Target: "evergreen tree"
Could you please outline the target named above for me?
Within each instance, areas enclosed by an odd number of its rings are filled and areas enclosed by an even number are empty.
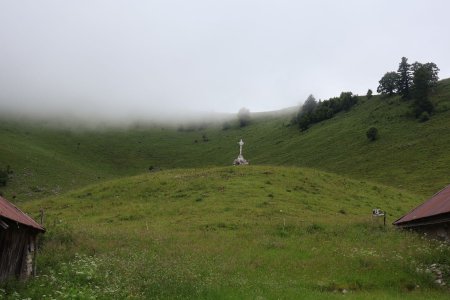
[[[368,100],[369,99],[371,98],[373,93],[371,89],[368,89],[366,96]]]
[[[405,99],[409,99],[410,97],[410,89],[412,81],[412,77],[411,66],[407,61],[407,57],[402,57],[397,73],[399,77],[397,83],[397,90],[400,95]]]
[[[310,118],[302,118],[304,116],[311,116],[318,106],[318,103],[315,98],[312,94],[310,94],[298,111],[297,116],[294,118],[295,122],[293,123],[298,123],[301,119],[304,125],[306,119],[309,120],[305,123],[309,123]]]
[[[423,64],[419,62],[415,61],[417,62],[415,62],[412,64],[411,65],[411,70],[413,74],[413,77],[415,73],[421,66],[422,68]]]
[[[300,117],[299,116],[298,123],[299,127],[301,131],[304,131],[308,129],[310,124],[312,123],[311,119],[311,115],[309,114],[305,114]]]
[[[238,118],[240,126],[241,127],[247,126],[250,122],[250,110],[244,107],[240,109],[238,113]]]
[[[304,103],[301,109],[303,113],[308,114],[313,113],[317,106],[318,105],[316,100],[314,96],[312,94],[308,96],[308,97]]]
[[[353,92],[342,92],[340,96],[340,108],[346,111],[349,111],[353,105],[354,106],[357,102],[357,96],[355,96],[351,93]]]

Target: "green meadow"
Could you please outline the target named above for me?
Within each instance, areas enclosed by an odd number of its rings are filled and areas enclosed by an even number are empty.
[[[23,207],[28,211],[36,211],[42,207],[47,213],[46,223],[48,231],[42,239],[43,246],[38,259],[39,276],[25,284],[11,283],[7,291],[16,290],[22,298],[58,299],[66,297],[78,299],[145,298],[168,299],[184,298],[201,299],[298,299],[332,299],[345,297],[374,299],[379,298],[446,298],[448,291],[435,287],[432,275],[416,271],[434,263],[445,264],[450,254],[450,246],[422,239],[419,235],[393,229],[389,224],[384,228],[381,219],[372,219],[371,212],[372,207],[382,207],[389,212],[388,221],[408,210],[418,199],[415,195],[384,186],[311,169],[287,167],[249,166],[193,169],[177,169],[119,179],[90,186],[60,196],[27,202]]]
[[[7,186],[1,188],[2,194],[32,216],[37,218],[40,208],[44,209],[47,232],[42,236],[37,264],[38,276],[26,282],[10,281],[0,286],[0,298],[11,299],[277,299],[448,299],[449,289],[435,285],[433,276],[425,271],[433,263],[441,265],[446,282],[450,279],[450,246],[411,232],[396,230],[390,224],[450,182],[448,167],[450,163],[450,79],[442,80],[432,98],[437,110],[428,122],[419,123],[411,114],[409,103],[398,98],[360,97],[356,106],[303,132],[291,124],[292,114],[255,114],[250,125],[240,129],[235,119],[228,124],[200,124],[188,126],[158,126],[140,123],[125,127],[64,127],[49,123],[3,119],[0,123],[0,167],[10,166],[13,172]],[[244,139],[244,157],[250,161],[250,166],[230,167],[238,152],[237,141]],[[387,225],[370,216],[373,207],[388,211]],[[373,143],[364,134],[370,126],[378,127],[380,138]]]
[[[441,80],[432,99],[436,106],[436,113],[428,122],[420,123],[410,114],[410,103],[397,98],[384,98],[376,95],[369,100],[361,96],[358,104],[348,112],[338,114],[333,118],[314,125],[305,132],[300,132],[296,126],[290,126],[291,114],[271,116],[267,114],[256,114],[249,126],[240,129],[236,121],[229,121],[229,129],[224,130],[222,124],[202,124],[195,126],[158,126],[139,123],[126,127],[105,127],[100,128],[59,126],[48,122],[37,122],[3,119],[0,123],[0,168],[10,165],[14,172],[12,181],[2,192],[9,198],[16,195],[19,202],[58,194],[89,184],[115,178],[145,173],[152,166],[156,169],[163,169],[220,166],[230,165],[237,154],[237,143],[241,137],[245,140],[244,154],[254,165],[282,165],[314,168],[356,178],[361,178],[411,191],[426,197],[449,183],[447,168],[450,164],[450,156],[447,151],[450,145],[450,79]],[[370,126],[377,126],[381,138],[372,143],[367,140],[365,133]]]

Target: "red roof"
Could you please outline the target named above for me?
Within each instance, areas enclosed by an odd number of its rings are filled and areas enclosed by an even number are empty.
[[[450,213],[450,185],[449,185],[437,193],[430,199],[414,209],[410,212],[393,223],[395,225],[401,225],[405,223],[413,223],[422,219],[436,216],[444,214]]]
[[[19,223],[33,228],[41,231],[45,231],[45,229],[38,223],[14,205],[5,199],[0,196],[0,216]]]

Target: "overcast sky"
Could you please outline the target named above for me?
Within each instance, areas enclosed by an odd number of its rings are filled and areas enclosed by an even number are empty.
[[[385,72],[397,69],[401,56],[407,56],[410,62],[435,62],[441,70],[440,78],[450,77],[449,3],[443,0],[316,1],[210,0],[117,1],[73,0],[42,1],[0,0],[0,111],[42,114],[67,114],[99,117],[160,116],[172,110],[182,114],[189,111],[218,112],[235,112],[244,105],[252,111],[275,110],[299,104],[312,92],[317,98],[326,99],[346,90],[365,95],[368,88],[376,90],[378,81]]]

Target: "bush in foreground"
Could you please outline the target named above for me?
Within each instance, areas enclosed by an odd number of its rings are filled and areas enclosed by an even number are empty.
[[[370,127],[366,133],[367,138],[371,141],[376,141],[374,140],[378,139],[378,129],[375,127],[371,127],[371,129]]]
[[[10,178],[9,177],[10,174],[12,174],[12,171],[8,165],[6,169],[0,168],[0,186],[6,186]]]

